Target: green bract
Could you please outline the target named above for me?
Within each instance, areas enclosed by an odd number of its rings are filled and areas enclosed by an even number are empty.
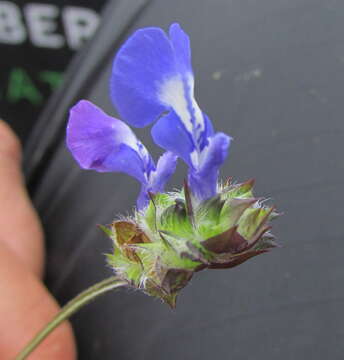
[[[241,184],[227,184],[219,187],[217,195],[198,204],[191,196],[187,184],[181,192],[171,193],[151,194],[151,201],[145,209],[136,213],[132,219],[117,221],[113,222],[109,228],[101,227],[110,236],[114,244],[114,250],[112,254],[107,255],[108,261],[118,276],[127,281],[131,286],[141,289],[148,294],[160,298],[174,308],[179,291],[189,282],[195,272],[207,268],[213,269],[230,268],[240,264],[252,257],[268,251],[276,245],[274,238],[270,232],[269,222],[276,214],[273,207],[263,205],[262,199],[253,198],[252,188],[255,182],[251,180]]]

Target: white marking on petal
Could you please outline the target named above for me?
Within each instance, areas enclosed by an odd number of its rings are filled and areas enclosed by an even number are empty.
[[[126,124],[119,120],[117,122],[112,125],[112,127],[114,130],[114,139],[115,143],[120,144],[118,143],[123,143],[134,149],[135,151],[139,151],[138,144],[137,146],[137,141],[138,141],[135,135],[132,131]]]
[[[191,135],[196,149],[190,155],[192,163],[198,169],[200,152],[199,147],[200,138],[205,129],[205,123],[203,115],[194,97],[193,91],[194,87],[194,79],[192,73],[186,75],[186,85],[179,74],[165,81],[160,88],[159,97],[161,102],[162,102],[168,106],[172,107],[184,125],[186,129]],[[192,109],[193,114],[189,111]]]
[[[189,112],[187,100],[184,91],[184,86],[179,74],[163,83],[161,87],[159,97],[162,102],[167,105],[172,107],[181,120],[189,133],[193,134],[193,125],[191,121],[191,115]]]
[[[197,170],[199,167],[199,161],[200,163],[199,156],[199,152],[196,150],[195,150],[191,153],[190,154],[190,158],[192,163]]]
[[[122,143],[127,145],[135,151],[136,151],[143,161],[144,164],[147,169],[144,175],[148,182],[148,175],[147,173],[150,160],[150,156],[146,148],[137,138],[133,131],[126,124],[119,120],[113,125],[114,133],[114,144],[120,144]]]
[[[199,156],[199,168],[202,168],[206,159],[207,159],[210,146],[213,139],[214,138],[208,138],[208,144],[204,147]]]
[[[189,99],[191,99],[193,109],[194,109],[195,124],[197,132],[198,132],[198,137],[205,129],[205,123],[203,115],[200,108],[195,99],[194,96],[193,92],[194,88],[194,78],[193,76],[190,72],[187,76],[187,81],[189,89]]]
[[[147,182],[149,182],[149,164],[151,160],[150,155],[148,151],[144,145],[138,140],[136,142],[137,151],[140,156],[142,159],[145,167],[145,171],[144,175]]]

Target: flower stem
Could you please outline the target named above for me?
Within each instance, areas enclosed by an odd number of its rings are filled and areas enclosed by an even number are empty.
[[[116,276],[112,276],[88,288],[66,304],[56,316],[35,336],[17,356],[14,360],[22,360],[26,359],[45,338],[58,326],[81,308],[99,296],[113,289],[125,286],[129,284],[125,281],[121,280]]]

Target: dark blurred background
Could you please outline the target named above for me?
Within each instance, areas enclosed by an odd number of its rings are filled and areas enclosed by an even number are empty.
[[[109,113],[117,115],[108,98],[108,79],[112,58],[123,40],[139,27],[158,26],[167,29],[171,22],[178,21],[190,36],[198,102],[211,118],[216,129],[228,133],[234,138],[229,157],[222,171],[223,177],[232,176],[238,181],[256,178],[256,195],[268,197],[285,214],[274,223],[274,233],[283,247],[231,270],[206,271],[198,274],[180,296],[177,310],[172,311],[157,301],[137,292],[123,291],[106,295],[74,316],[72,321],[78,340],[80,360],[100,359],[207,359],[211,358],[244,359],[342,359],[344,350],[344,296],[343,231],[344,175],[343,145],[344,61],[344,2],[339,0],[176,0],[172,1],[116,0],[92,4],[94,14],[103,8],[98,33],[79,52],[69,46],[63,15],[70,6],[91,7],[91,1],[39,1],[55,6],[57,27],[50,31],[65,41],[62,48],[49,49],[35,45],[28,36],[20,45],[5,43],[0,33],[2,98],[0,113],[17,131],[26,145],[24,166],[31,195],[43,221],[47,237],[47,284],[59,301],[64,303],[86,287],[110,274],[103,255],[112,245],[96,228],[96,223],[109,223],[117,214],[131,212],[138,190],[138,183],[122,174],[99,174],[80,170],[65,148],[64,131],[68,108],[81,98],[90,99]],[[23,90],[12,82],[14,68],[24,69],[44,99],[38,104],[14,94],[22,94]],[[36,72],[47,71],[65,72],[62,81],[50,101],[46,102],[50,90],[39,83]],[[27,1],[0,1],[0,25],[7,18],[3,14],[4,5],[15,4],[27,32],[29,27]],[[136,132],[156,157],[160,152],[150,140],[149,129],[141,129]],[[183,164],[169,186],[180,186],[185,175]],[[64,70],[74,54],[69,70]]]

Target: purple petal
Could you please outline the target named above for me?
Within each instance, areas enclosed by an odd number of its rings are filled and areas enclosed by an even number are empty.
[[[152,193],[162,192],[164,191],[164,187],[166,183],[175,171],[177,163],[177,156],[171,152],[165,152],[159,159],[157,164],[156,171],[151,174],[150,181],[150,185]]]
[[[112,76],[110,83],[111,98],[122,119],[134,126],[139,127],[144,127],[157,119],[160,114],[166,110],[166,104],[162,103],[158,97],[159,89],[165,78],[171,78],[177,73],[173,49],[167,36],[161,28],[151,28],[139,29],[126,41],[117,54],[113,64]]]
[[[136,151],[125,144],[120,144],[118,151],[112,153],[104,160],[103,164],[106,168],[112,170],[106,170],[108,171],[125,173],[132,177],[133,177],[143,184],[147,184],[147,170],[142,159]]]
[[[186,130],[184,125],[174,111],[171,111],[170,113],[162,117],[152,128],[151,132],[154,142],[158,145],[165,149],[174,153],[184,160],[189,166],[192,166],[192,163],[190,155],[195,149],[194,143],[190,133]]]
[[[178,68],[181,73],[185,73],[189,72],[192,73],[191,56],[190,40],[188,36],[182,29],[178,23],[173,23],[170,27],[169,34],[174,51],[176,57],[176,61]]]
[[[189,38],[177,23],[170,26],[170,39],[161,28],[147,28],[136,31],[126,42],[119,51],[114,61],[111,82],[111,94],[112,100],[123,120],[136,127],[143,127],[158,119],[165,112],[169,112],[173,110],[189,133],[196,147],[200,146],[201,138],[205,131],[205,120],[201,111],[194,98],[194,79],[191,64],[191,55]]]
[[[219,169],[227,156],[231,138],[223,133],[218,133],[209,139],[209,144],[202,152],[200,156],[200,163],[197,171],[191,168],[189,169],[189,184],[193,193],[198,199],[203,200],[211,197],[216,194]]]
[[[159,159],[157,165],[156,170],[151,172],[148,183],[146,184],[142,184],[140,194],[137,200],[137,208],[141,209],[147,206],[150,199],[149,192],[156,193],[163,192],[166,183],[174,172],[176,167],[177,161],[177,156],[170,152],[165,152]]]
[[[142,184],[139,196],[138,197],[136,203],[137,209],[140,210],[144,209],[149,203],[150,199],[149,195],[149,191],[151,191],[147,185],[148,184]]]
[[[203,115],[205,123],[205,129],[200,138],[199,143],[200,150],[204,150],[203,149],[207,144],[208,146],[209,138],[212,137],[214,135],[214,131],[213,126],[208,116],[204,113],[203,114]]]
[[[147,151],[127,125],[119,120],[109,116],[89,101],[82,100],[71,109],[67,130],[67,145],[73,156],[82,168],[95,170],[99,172],[110,172],[117,171],[126,173],[135,178],[142,183],[147,183],[147,173],[151,170],[152,161]]]

